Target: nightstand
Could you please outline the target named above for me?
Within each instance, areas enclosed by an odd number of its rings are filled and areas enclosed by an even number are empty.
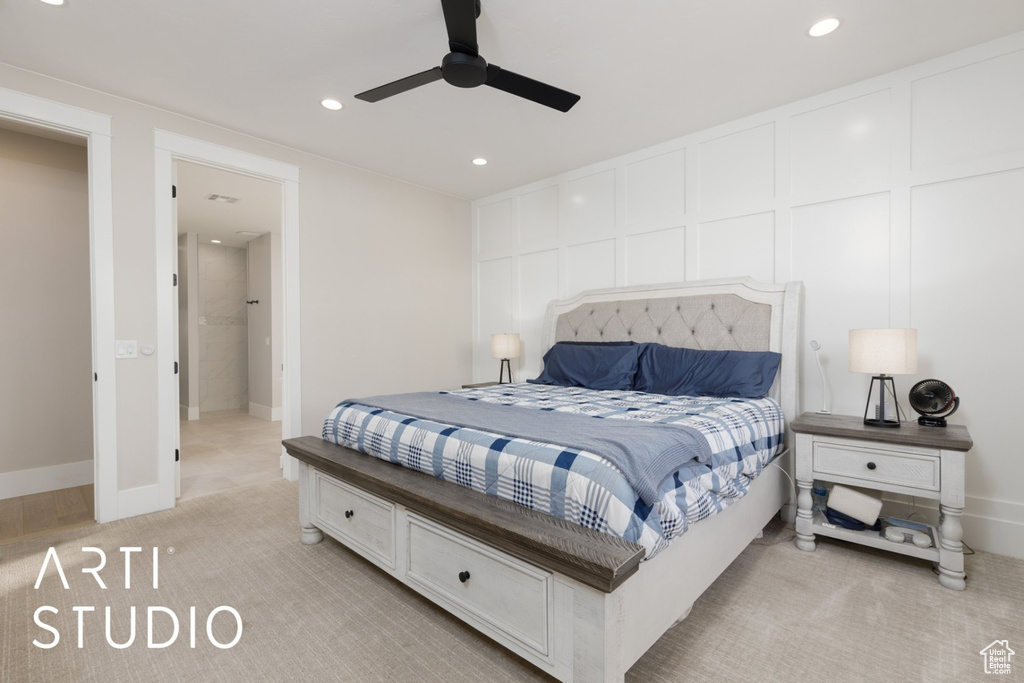
[[[465,389],[482,388],[496,386],[500,383],[491,381],[489,382],[471,383],[463,384],[461,388]]]
[[[861,417],[805,413],[789,425],[796,436],[795,455],[798,492],[796,530],[796,545],[800,550],[813,551],[817,534],[929,560],[938,564],[940,585],[953,590],[965,590],[961,519],[964,503],[964,457],[974,444],[965,426],[951,425],[945,428],[923,427],[914,422],[903,422],[900,428],[880,428],[864,425]],[[891,542],[875,531],[856,531],[829,525],[821,514],[813,512],[812,489],[813,480],[818,480],[886,492],[896,493],[939,501],[940,523],[932,532],[936,547],[921,548],[912,544]]]

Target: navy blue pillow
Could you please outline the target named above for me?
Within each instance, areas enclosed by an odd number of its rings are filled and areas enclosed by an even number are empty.
[[[578,386],[598,390],[632,390],[638,366],[640,347],[632,342],[591,343],[587,342],[557,342],[543,357],[544,369],[537,379],[528,381],[533,383],[566,386]]]
[[[759,398],[765,396],[770,389],[781,361],[781,354],[773,352],[713,351],[671,347],[650,343],[643,345],[634,387],[638,391],[678,396],[678,395]]]

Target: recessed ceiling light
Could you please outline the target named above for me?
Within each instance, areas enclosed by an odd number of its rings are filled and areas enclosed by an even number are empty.
[[[340,110],[343,108],[343,104],[337,100],[328,98],[321,101],[321,105],[325,108],[334,111]]]
[[[60,6],[65,4],[65,0],[40,0],[46,4],[57,6]]]
[[[487,164],[488,163],[486,159],[482,158],[474,158],[471,162],[475,165],[482,166]]]
[[[243,231],[236,231],[236,235],[249,236],[258,236],[262,234],[258,232],[242,230]]]
[[[213,239],[211,239],[211,243],[216,244],[221,244],[221,240]]]
[[[840,21],[835,18],[826,18],[816,23],[809,29],[808,34],[812,37],[819,37],[824,36],[832,32],[838,28]]]

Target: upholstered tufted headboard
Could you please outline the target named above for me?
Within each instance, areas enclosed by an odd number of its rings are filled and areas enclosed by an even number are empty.
[[[588,291],[570,299],[552,302],[548,308],[544,334],[545,350],[558,341],[622,341],[655,342],[673,346],[717,350],[777,351],[784,357],[771,394],[781,404],[788,421],[797,417],[798,332],[802,283],[768,284],[744,278],[628,287]]]
[[[704,349],[730,349],[752,351],[769,351],[770,340],[771,306],[763,303],[753,303],[734,294],[709,294],[699,296],[593,302],[588,305],[582,305],[557,316],[555,341],[622,341],[655,342],[671,346]]]

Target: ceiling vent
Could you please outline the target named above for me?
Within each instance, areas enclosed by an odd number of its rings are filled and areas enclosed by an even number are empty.
[[[224,195],[216,194],[210,194],[205,198],[208,200],[224,203],[236,203],[241,200],[238,198],[232,197]]]

